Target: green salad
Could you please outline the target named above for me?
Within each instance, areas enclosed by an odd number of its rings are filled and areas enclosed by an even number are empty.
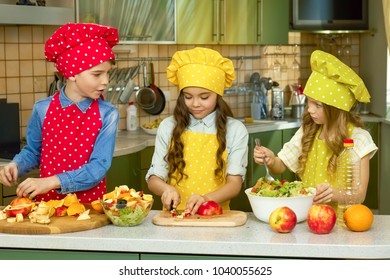
[[[268,197],[284,197],[305,196],[315,194],[315,188],[305,186],[301,181],[297,181],[289,182],[285,180],[279,181],[277,178],[274,182],[268,183],[263,176],[257,181],[256,185],[252,187],[251,194],[259,196]]]

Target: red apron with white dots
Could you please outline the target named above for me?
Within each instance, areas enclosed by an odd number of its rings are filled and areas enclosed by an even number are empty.
[[[59,99],[59,92],[53,96],[45,117],[42,130],[42,147],[40,167],[40,177],[43,178],[78,169],[89,161],[90,156],[93,150],[96,139],[102,126],[102,122],[98,105],[98,100],[94,100],[84,114],[75,104],[62,108]],[[88,203],[101,198],[106,192],[106,181],[104,177],[99,184],[89,190],[76,192],[79,202]],[[50,190],[47,194],[37,195],[36,201],[48,201],[52,199],[56,200],[64,198],[66,195],[57,193],[57,190]]]

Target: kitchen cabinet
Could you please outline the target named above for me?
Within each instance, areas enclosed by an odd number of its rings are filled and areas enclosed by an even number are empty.
[[[231,200],[230,207],[235,210],[240,210],[248,212],[252,212],[247,196],[244,191],[248,188],[254,186],[259,178],[265,176],[265,170],[264,166],[259,165],[254,162],[253,157],[253,152],[255,145],[255,138],[260,138],[262,145],[272,150],[275,154],[279,152],[283,146],[284,143],[289,141],[298,128],[270,131],[256,133],[252,133],[249,135],[248,152],[248,164],[247,168],[246,179],[241,190],[239,195]],[[272,175],[275,179],[293,181],[297,179],[294,173],[286,170],[283,174],[279,175]]]
[[[387,143],[388,139],[390,139],[390,120],[387,120],[381,123],[380,132],[380,137],[381,145],[377,154],[380,153],[379,159],[379,163],[380,168],[378,168],[379,178],[380,178],[379,183],[379,203],[378,201],[379,214],[384,215],[390,215],[390,202],[389,204],[390,192],[389,181],[387,181],[386,176],[387,172],[389,172],[390,162],[390,146],[383,143]]]
[[[371,209],[378,209],[379,207],[378,201],[379,193],[379,154],[383,154],[383,150],[382,152],[380,148],[375,155],[371,158],[370,163],[370,173],[369,182],[366,195],[366,200],[362,203]],[[379,138],[380,140],[380,135],[379,131],[380,127],[378,122],[365,122],[366,129],[370,132],[373,140],[378,147],[380,147]]]
[[[144,193],[151,194],[152,194],[154,200],[152,208],[154,210],[159,210],[163,209],[161,201],[161,197],[154,194],[150,191],[147,185],[147,183],[145,179],[146,174],[150,167],[154,151],[154,147],[148,147],[140,152],[141,156],[140,162],[141,170],[140,175],[141,189]]]
[[[121,43],[175,43],[175,0],[161,0],[157,1],[151,0],[134,0],[130,1],[122,0],[114,0],[110,1],[100,0],[76,0],[76,16],[77,22],[91,22],[110,26],[118,28]]]
[[[288,44],[288,1],[282,0],[201,0],[194,1],[189,0],[176,0],[177,16],[176,20],[177,34],[176,43],[181,44],[284,44]]]
[[[75,17],[74,0],[68,0],[46,1],[48,6],[36,6],[16,5],[15,2],[17,1],[10,1],[2,0],[0,4],[0,24],[10,24],[33,25],[62,25],[71,22],[75,22]]]
[[[111,166],[107,173],[106,177],[107,185],[107,192],[114,190],[116,186],[126,185],[130,188],[133,188],[139,191],[140,187],[140,169],[139,165],[140,159],[140,152],[126,155],[115,157],[113,158]]]

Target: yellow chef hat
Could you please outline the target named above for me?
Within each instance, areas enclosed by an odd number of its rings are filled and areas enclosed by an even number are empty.
[[[216,51],[211,49],[198,47],[193,49],[176,52],[173,56],[170,64],[167,69],[167,77],[169,81],[178,86],[179,90],[192,86],[205,88],[218,94],[223,96],[224,90],[232,85],[232,82],[235,78],[234,66],[231,60],[223,57]]]
[[[370,103],[370,95],[361,78],[349,67],[334,56],[325,52],[317,50],[312,53],[310,60],[312,72],[304,89],[304,94],[309,97],[326,104],[340,109],[346,111],[350,111],[356,100],[363,103]]]

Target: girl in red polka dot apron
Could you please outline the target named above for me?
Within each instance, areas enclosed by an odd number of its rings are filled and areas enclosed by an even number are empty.
[[[59,99],[59,91],[54,96],[50,104],[43,123],[42,134],[42,147],[40,167],[40,178],[52,176],[61,173],[78,169],[89,161],[90,156],[93,150],[96,139],[102,126],[102,122],[99,111],[98,100],[94,100],[89,108],[84,113],[74,104],[64,108],[61,105]],[[101,198],[106,191],[106,182],[105,177],[99,184],[89,190],[77,192],[77,196],[81,202],[88,203]],[[46,194],[36,196],[36,201],[47,201],[52,199],[56,200],[61,199],[66,196],[53,189]]]

